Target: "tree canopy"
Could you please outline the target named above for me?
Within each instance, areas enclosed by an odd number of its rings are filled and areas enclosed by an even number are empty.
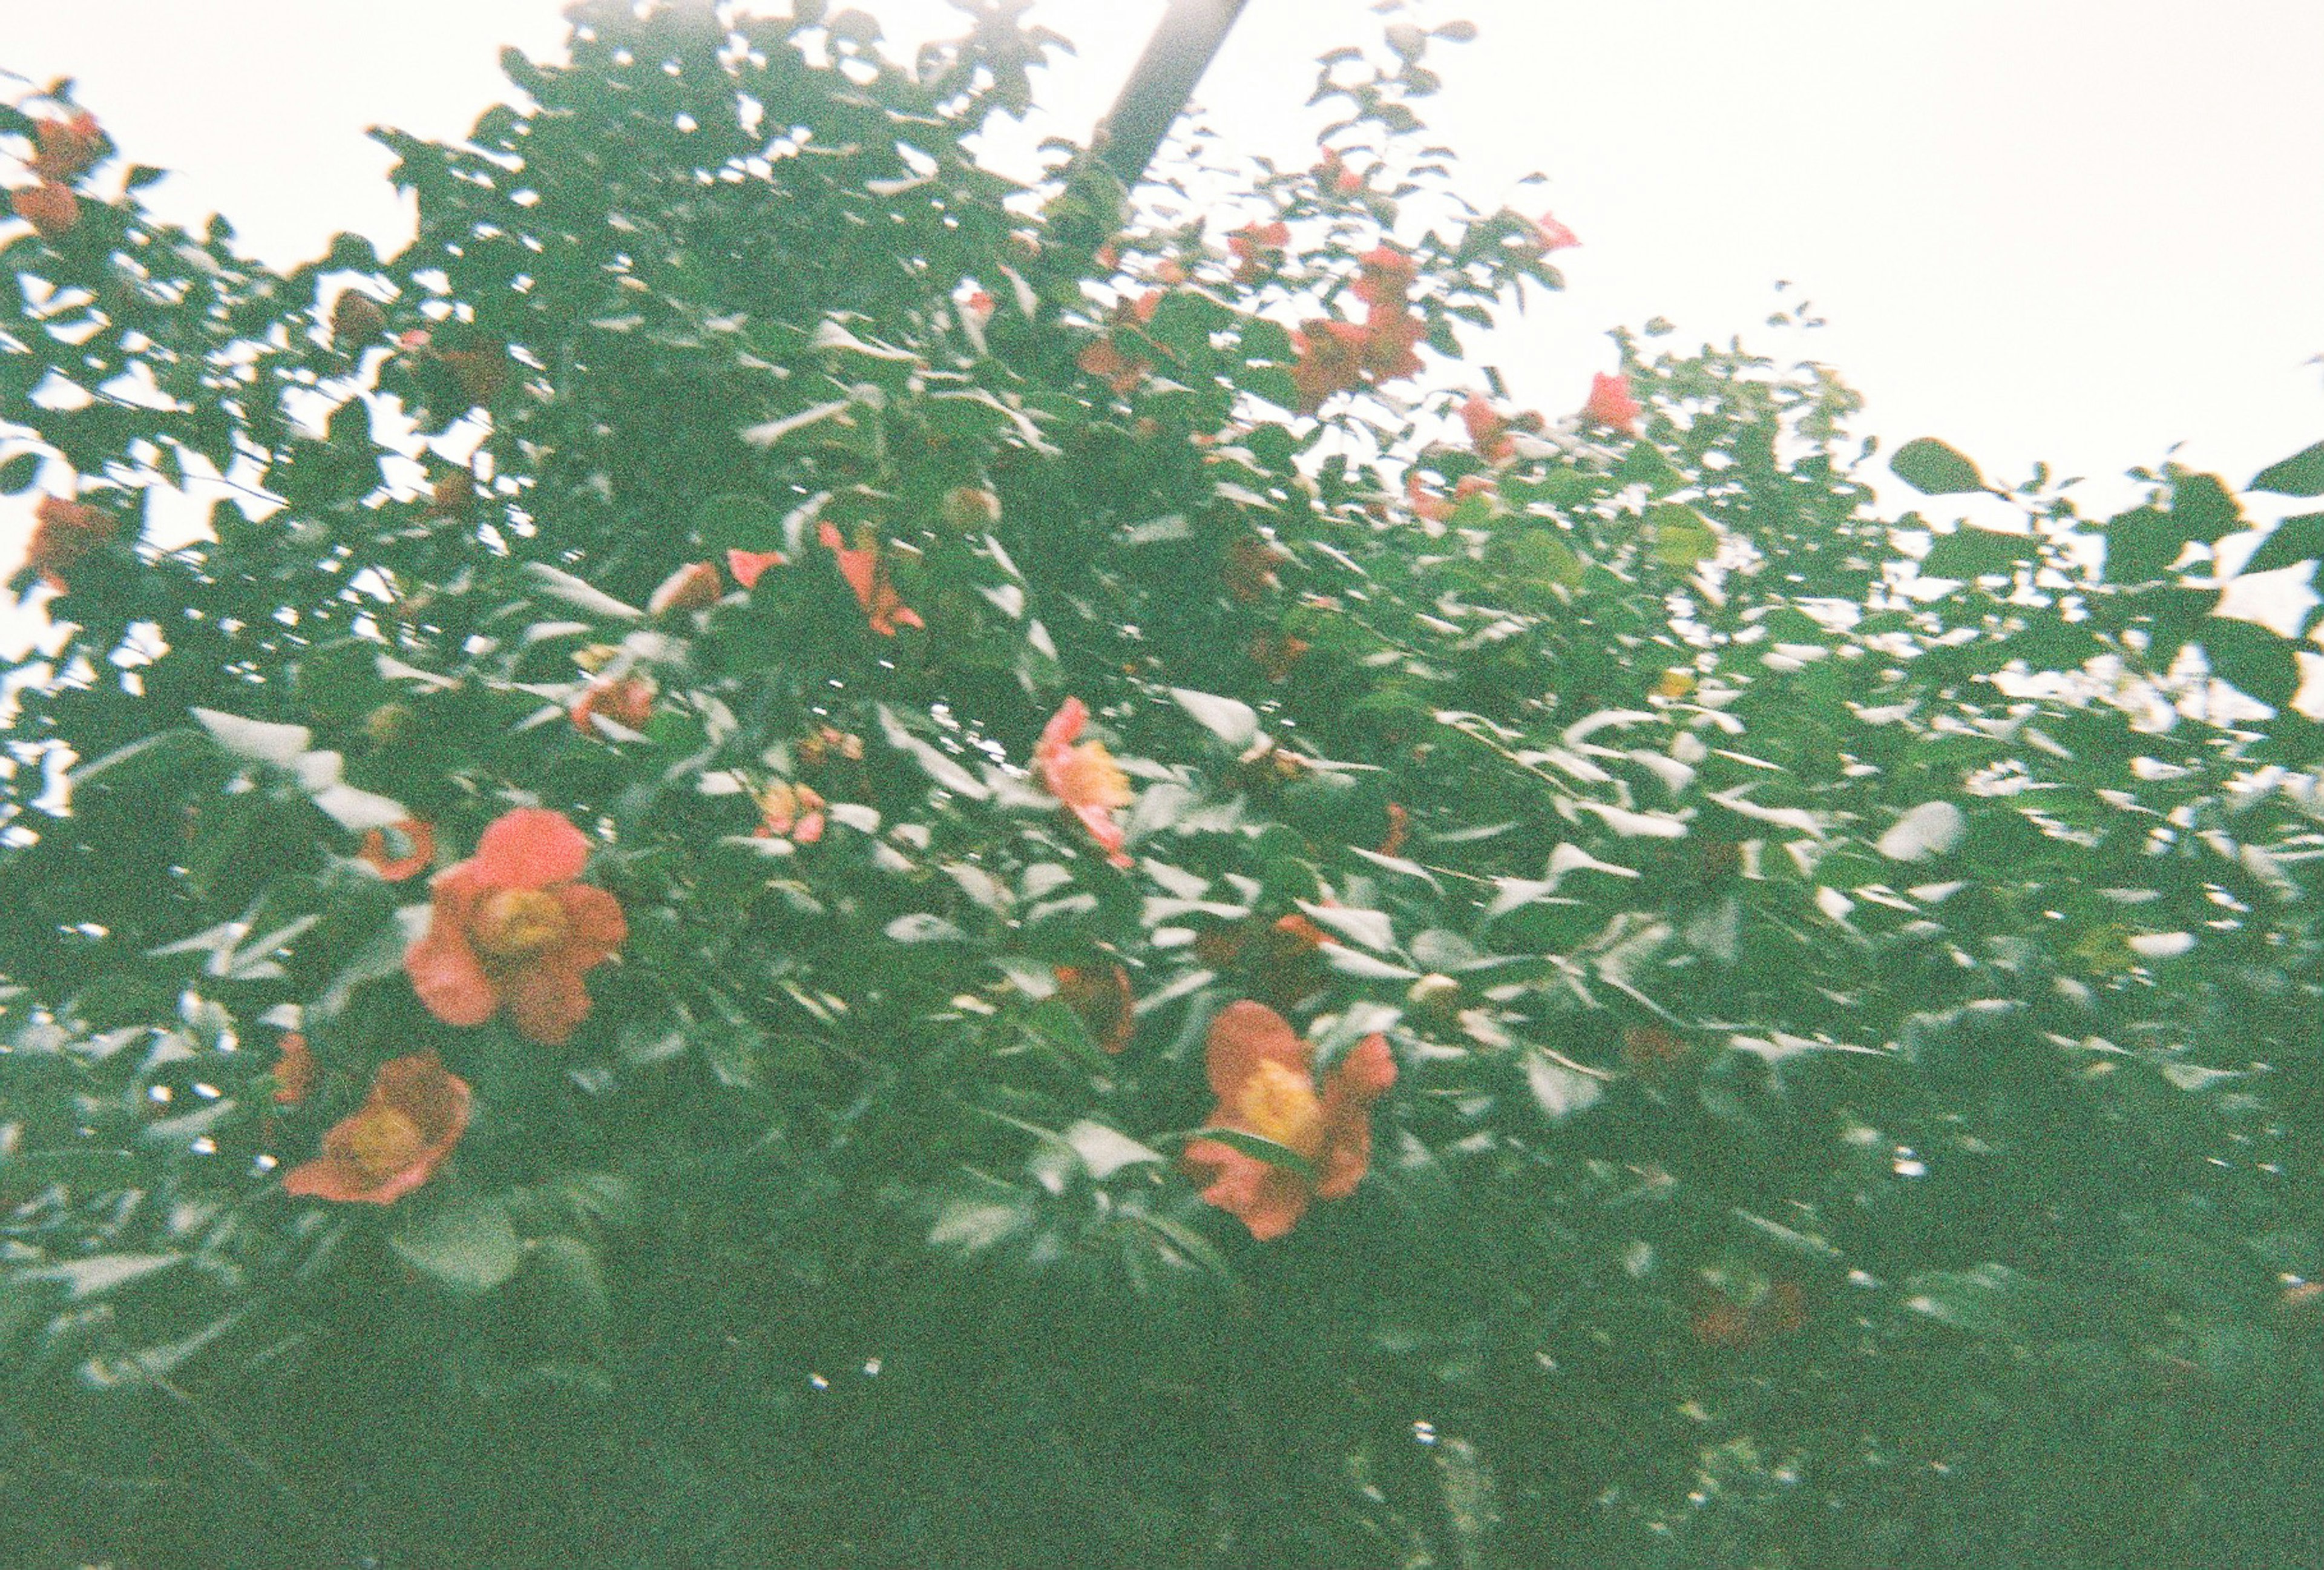
[[[38,505],[22,571],[58,632],[14,674],[0,812],[0,1451],[25,1564],[476,1565],[2309,1565],[2324,1547],[2310,1479],[2324,1458],[2319,727],[2292,706],[2314,643],[2221,614],[2223,544],[2251,530],[2236,485],[2165,464],[2130,512],[2089,519],[2047,474],[2001,484],[1934,439],[1878,454],[1836,373],[1642,328],[1568,412],[1517,411],[1470,355],[1479,330],[1559,287],[1554,217],[1474,208],[1423,123],[1433,51],[1475,31],[1389,6],[1383,38],[1320,61],[1315,99],[1336,112],[1314,167],[1252,166],[1213,204],[1183,140],[1131,201],[1085,156],[1024,189],[963,150],[1056,44],[1012,0],[962,0],[968,33],[899,64],[862,14],[797,0],[790,18],[579,0],[567,61],[503,60],[518,94],[451,145],[383,131],[420,229],[393,257],[351,236],[288,274],[152,218],[97,118],[62,84],[0,115],[25,167],[0,245],[0,483]],[[2007,529],[1883,516],[1867,478],[1881,464],[1920,494],[1999,497]],[[2275,525],[2244,573],[2324,558],[2324,513]],[[2324,495],[2324,443],[2243,489]]]

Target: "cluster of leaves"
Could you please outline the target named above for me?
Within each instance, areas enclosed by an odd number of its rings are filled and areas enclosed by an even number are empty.
[[[76,498],[124,522],[61,572],[51,651],[18,676],[0,858],[0,1181],[5,1456],[28,1553],[117,1552],[148,1564],[1535,1565],[2312,1562],[2321,1293],[2318,728],[2293,709],[2301,645],[2220,610],[2219,548],[2247,526],[2228,485],[2167,468],[2144,507],[2096,524],[2044,480],[2014,493],[2015,531],[1881,520],[1841,430],[1854,397],[1823,367],[1622,346],[1643,430],[1473,408],[1456,443],[1462,331],[1555,278],[1537,224],[1467,208],[1419,120],[1433,33],[1398,19],[1383,54],[1327,57],[1317,95],[1348,106],[1316,170],[1260,171],[1236,214],[1116,226],[1091,168],[1046,212],[962,148],[1050,45],[1008,0],[965,0],[973,31],[901,69],[858,12],[762,21],[583,0],[566,65],[504,61],[522,93],[453,146],[389,134],[420,235],[391,259],[353,238],[284,276],[144,213],[142,167],[61,231],[0,239],[0,485]],[[361,838],[412,821],[453,861],[518,805],[580,825],[628,932],[569,1044],[434,1017],[401,963],[429,908]],[[1372,1113],[1370,1175],[1264,1243],[1204,1202],[1173,1158],[1205,1119],[1204,1031],[1238,998],[1281,1010],[1331,1064],[1382,1033],[1400,1076]],[[393,1059],[429,1052],[474,1088],[475,1113],[443,1169],[391,1206],[293,1199],[281,1183]],[[1301,323],[1348,319],[1385,245],[1408,254],[1428,375],[1350,381],[1310,418]],[[1118,867],[1030,764],[1065,700],[1084,701],[1136,788]],[[1960,454],[1916,441],[1894,472],[1932,495],[1991,489]],[[2324,557],[2314,514],[2277,526],[2246,571]],[[2254,483],[2324,494],[2324,448]],[[1245,1131],[1233,1148],[1296,1173],[1301,1154]],[[1117,967],[1135,1002],[1126,1020],[1091,1002]],[[706,562],[717,593],[664,589]]]

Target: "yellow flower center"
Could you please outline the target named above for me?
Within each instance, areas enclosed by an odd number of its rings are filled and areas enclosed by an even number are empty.
[[[1318,1095],[1307,1076],[1274,1061],[1262,1062],[1240,1088],[1234,1108],[1238,1122],[1246,1130],[1312,1159],[1320,1152],[1323,1141],[1323,1113]]]
[[[426,1142],[412,1118],[392,1107],[377,1106],[354,1115],[338,1130],[340,1152],[371,1182],[381,1182],[410,1166],[422,1154]]]
[[[1117,808],[1128,806],[1135,799],[1127,777],[1102,742],[1089,741],[1070,748],[1058,770],[1056,791],[1059,798],[1072,806]]]
[[[569,925],[561,902],[545,891],[519,889],[496,891],[484,900],[475,921],[474,938],[476,947],[491,957],[508,959],[528,958],[558,943],[566,936]]]

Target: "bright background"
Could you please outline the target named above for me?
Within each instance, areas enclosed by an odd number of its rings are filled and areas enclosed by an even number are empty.
[[[2314,74],[2324,55],[2324,5],[2304,0],[1438,0],[1423,20],[1475,19],[1482,40],[1431,51],[1446,85],[1430,125],[1464,154],[1471,199],[1556,212],[1585,242],[1559,258],[1571,286],[1485,349],[1523,403],[1569,411],[1614,355],[1605,329],[1666,316],[1683,346],[1738,335],[1769,354],[1831,363],[1871,400],[1860,428],[1895,444],[1934,433],[2012,482],[2046,458],[2060,474],[2087,476],[2082,507],[2104,513],[2134,495],[2121,472],[2175,456],[2236,484],[2324,434],[2324,108]],[[340,228],[400,246],[411,219],[383,178],[390,155],[361,134],[373,123],[452,139],[508,89],[494,63],[500,44],[553,56],[564,27],[554,0],[0,0],[0,64],[40,83],[68,72],[129,156],[180,171],[152,193],[163,211],[189,224],[223,210],[259,257],[283,265],[317,254]],[[1199,95],[1232,147],[1311,162],[1319,113],[1304,109],[1315,54],[1378,34],[1366,0],[1253,0]],[[1039,82],[1043,115],[993,140],[991,161],[1024,173],[1039,136],[1086,137],[1162,13],[1162,0],[1038,0],[1029,13],[1080,46]],[[863,0],[902,54],[959,19],[941,0]],[[1766,328],[1781,278],[1830,324],[1809,335]],[[0,559],[14,559],[23,521],[0,525]],[[1534,169],[1551,179],[1526,194],[1515,182]]]

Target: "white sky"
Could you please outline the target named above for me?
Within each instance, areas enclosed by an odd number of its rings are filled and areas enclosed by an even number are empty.
[[[1683,346],[1741,334],[1768,353],[1831,362],[1871,400],[1859,425],[1888,443],[1934,433],[2011,480],[2044,457],[2061,473],[2089,476],[2084,510],[2112,508],[2132,494],[2120,471],[2177,456],[2241,485],[2260,467],[2323,437],[2324,199],[2324,4],[2291,0],[1440,0],[1428,19],[1473,18],[1484,37],[1431,53],[1446,83],[1431,127],[1463,152],[1471,199],[1489,208],[1533,169],[1551,176],[1522,207],[1554,209],[1585,242],[1559,258],[1571,287],[1489,349],[1521,402],[1569,411],[1613,356],[1605,328],[1668,316]],[[564,32],[556,0],[0,0],[0,65],[40,82],[68,72],[130,157],[180,171],[153,193],[162,210],[189,223],[222,209],[257,255],[281,265],[312,256],[343,227],[398,246],[410,222],[382,178],[390,156],[361,134],[372,123],[453,139],[506,89],[494,62],[501,43],[554,54]],[[1232,146],[1307,162],[1319,115],[1303,109],[1316,53],[1378,32],[1365,0],[1253,0],[1199,95]],[[1080,46],[1039,84],[1047,115],[993,155],[1020,161],[1040,134],[1086,136],[1163,10],[1162,0],[1041,0],[1032,13]],[[938,0],[862,0],[905,50],[957,18]],[[1777,278],[1791,280],[1831,325],[1803,337],[1765,328]],[[22,523],[0,530],[0,559],[14,559]]]

